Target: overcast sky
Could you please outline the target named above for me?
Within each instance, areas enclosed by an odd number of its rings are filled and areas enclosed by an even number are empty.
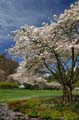
[[[37,26],[41,26],[41,25],[43,21],[45,22],[49,22],[50,19],[52,19],[53,14],[59,14],[63,12],[65,8],[66,9],[69,8],[70,4],[78,0],[0,0],[0,53],[4,53],[4,49],[9,48],[13,43],[14,45],[13,40],[10,40],[12,39],[8,37],[8,33],[9,35],[11,31],[21,28],[19,27],[25,24],[33,25]]]

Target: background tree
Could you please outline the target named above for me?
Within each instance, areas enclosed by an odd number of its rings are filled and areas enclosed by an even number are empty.
[[[39,28],[39,27],[24,25],[21,29],[14,32],[13,36],[16,43],[14,47],[9,50],[9,52],[16,56],[18,55],[23,57],[24,59],[25,65],[28,72],[33,74],[40,71],[39,70],[43,67],[45,67],[52,73],[50,74],[56,75],[57,72],[58,74],[58,75],[57,79],[60,84],[62,84],[63,88],[63,101],[69,102],[72,101],[72,92],[73,84],[78,80],[75,73],[75,69],[78,67],[79,57],[79,16],[79,2],[74,3],[76,4],[70,6],[70,9],[64,11],[64,13],[59,15],[60,16],[54,15],[55,22],[52,22],[50,25],[46,24],[43,26]],[[51,63],[55,64],[55,67],[51,68],[50,65]],[[68,60],[71,61],[69,65],[67,63]]]
[[[15,61],[14,61],[11,59],[6,57],[5,54],[1,54],[0,57],[0,70],[3,70],[6,74],[7,76],[14,73],[16,70],[16,68],[20,65]]]

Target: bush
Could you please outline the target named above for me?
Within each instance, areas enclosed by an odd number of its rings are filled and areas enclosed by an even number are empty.
[[[19,84],[18,86],[18,83],[14,82],[0,82],[0,88],[9,88],[7,89],[12,88],[18,88]]]
[[[15,111],[18,111],[28,115],[30,117],[39,117],[40,119],[51,120],[62,120],[60,119],[65,120],[79,120],[79,115],[77,113],[79,112],[78,107],[79,109],[79,103],[75,103],[71,104],[73,103],[69,104],[71,103],[65,105],[63,104],[54,104],[53,99],[54,98],[47,98],[43,99],[39,98],[31,98],[33,99],[23,100],[13,101],[9,102],[9,108]]]
[[[68,110],[67,112],[67,110],[63,112],[63,116],[64,120],[79,120],[79,117],[77,113],[73,112]]]
[[[77,81],[74,85],[75,87],[79,87],[79,81]]]
[[[72,103],[65,106],[66,109],[70,109],[70,110],[79,112],[79,103]]]
[[[35,109],[28,109],[27,111],[26,109],[26,114],[30,117],[38,117],[38,111]]]
[[[27,102],[27,106],[30,108],[33,108],[37,106],[40,106],[41,104],[41,100],[37,98],[31,98],[33,99],[29,99]]]
[[[61,111],[67,110],[79,112],[79,103],[76,102],[72,103],[74,102],[66,104],[65,105],[61,103],[59,104],[55,104],[55,107],[57,110],[63,112]]]
[[[9,108],[14,110],[15,111],[19,111],[23,112],[24,110],[24,112],[28,110],[25,109],[30,109],[31,111],[31,108],[34,112],[34,108],[35,109],[41,105],[41,100],[36,98],[34,98],[27,100],[23,100],[13,101],[9,102]]]
[[[21,110],[21,106],[19,104],[14,108],[14,112],[20,112]]]
[[[12,101],[8,103],[9,105],[9,109],[11,109],[16,112],[19,112],[26,113],[27,108],[28,110],[27,104],[27,100],[18,100],[16,101]]]
[[[37,108],[39,118],[46,119],[50,119],[50,109],[44,106],[40,106],[39,108],[38,106],[38,110]]]
[[[51,110],[50,112],[50,116],[52,120],[61,120],[62,116],[62,113],[60,111],[53,109],[55,110]]]

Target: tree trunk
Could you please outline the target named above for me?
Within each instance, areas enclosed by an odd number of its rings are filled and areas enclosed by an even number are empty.
[[[63,89],[63,102],[65,103],[72,102],[72,87],[70,86],[64,86]]]

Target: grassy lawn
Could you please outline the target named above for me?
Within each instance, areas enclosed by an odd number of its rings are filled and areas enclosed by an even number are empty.
[[[13,100],[27,99],[35,97],[53,97],[62,95],[62,90],[33,90],[19,89],[0,89],[0,101],[3,102],[7,102]],[[73,93],[79,95],[79,91],[77,91],[75,92]]]
[[[26,99],[28,99],[34,97],[47,97],[58,96],[62,95],[62,91],[60,90],[31,90],[21,89],[23,90],[19,89],[11,89],[13,90],[5,89],[0,89],[0,101],[5,102],[13,100]]]

